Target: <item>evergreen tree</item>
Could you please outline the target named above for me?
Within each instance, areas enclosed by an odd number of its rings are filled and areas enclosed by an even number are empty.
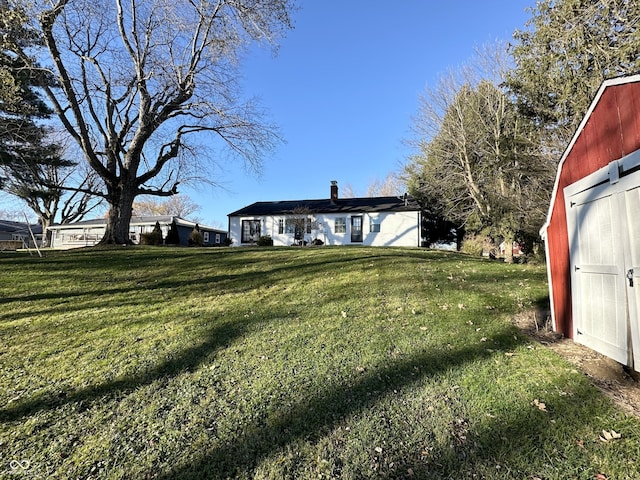
[[[157,221],[152,231],[147,233],[142,233],[140,239],[140,243],[144,245],[162,245],[163,239],[162,231],[159,222]]]
[[[48,169],[72,165],[71,163],[61,159],[58,146],[47,141],[47,129],[42,122],[50,118],[53,112],[45,103],[38,90],[43,84],[54,85],[54,80],[37,67],[33,59],[22,56],[15,52],[40,44],[36,33],[25,26],[27,20],[24,12],[11,8],[3,1],[0,5],[0,187],[24,199],[34,196],[59,197],[61,193],[57,188],[46,189]]]
[[[178,229],[176,224],[175,219],[171,222],[167,236],[165,239],[165,243],[168,245],[179,245],[180,243],[180,239]]]
[[[62,150],[59,144],[51,140],[50,118],[53,114],[41,95],[43,87],[53,88],[56,84],[55,79],[38,65],[36,61],[25,53],[42,43],[35,31],[27,26],[28,18],[24,11],[8,6],[7,1],[0,1],[0,189],[21,199],[38,215],[45,231],[58,214],[62,223],[80,219],[99,204],[87,191],[95,187],[95,175],[87,174],[76,175],[76,164],[62,158]],[[74,194],[65,195],[71,178],[78,180]]]
[[[511,50],[516,66],[508,75],[507,84],[516,95],[521,113],[533,119],[544,131],[542,150],[558,158],[570,141],[603,80],[640,72],[640,29],[640,2],[627,0],[541,0],[531,9],[532,15],[525,29],[514,33],[515,43]]]

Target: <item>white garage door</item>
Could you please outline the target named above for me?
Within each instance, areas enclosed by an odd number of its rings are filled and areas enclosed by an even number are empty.
[[[638,307],[640,300],[640,173],[636,170],[640,161],[640,150],[567,187],[565,193],[571,264],[572,300],[574,340],[587,346],[624,364],[631,365],[632,354],[637,359],[636,364],[640,363],[640,351],[634,352],[640,345],[638,341]]]

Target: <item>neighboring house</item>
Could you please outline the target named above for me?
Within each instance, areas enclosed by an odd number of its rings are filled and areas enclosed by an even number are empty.
[[[402,197],[339,198],[337,182],[332,181],[329,199],[257,202],[229,214],[229,232],[234,246],[255,244],[260,236],[270,236],[275,246],[285,246],[318,240],[329,245],[406,246],[421,246],[421,210],[416,201],[406,195]]]
[[[512,254],[514,257],[518,257],[522,255],[523,255],[523,253],[522,248],[518,242],[513,242],[512,245]],[[503,257],[507,254],[506,249],[507,245],[504,241],[499,244],[498,249],[499,255]]]
[[[101,218],[66,224],[58,224],[50,226],[49,229],[52,233],[51,244],[52,248],[65,249],[96,245],[104,235],[106,227],[106,218]],[[174,216],[147,216],[145,217],[132,217],[130,224],[130,239],[135,244],[140,243],[140,234],[145,233],[150,233],[159,222],[162,232],[163,238],[167,237],[171,223],[175,221],[180,239],[180,245],[188,245],[189,237],[196,223]],[[225,244],[228,232],[198,224],[203,240],[203,246],[217,246]]]
[[[555,330],[640,372],[640,218],[640,90],[640,75],[604,81],[579,127],[560,160],[547,218],[541,232],[545,242],[553,324]]]
[[[19,222],[4,220],[0,220],[0,250],[15,250],[21,248],[34,248],[34,243],[31,234],[32,232],[39,246],[42,242],[42,226],[39,224],[28,224],[23,222]]]

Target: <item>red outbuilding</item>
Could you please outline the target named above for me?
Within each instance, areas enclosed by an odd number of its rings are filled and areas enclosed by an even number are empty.
[[[553,324],[553,329],[640,372],[640,75],[604,81],[578,129],[560,160],[546,223],[540,231],[545,242]]]

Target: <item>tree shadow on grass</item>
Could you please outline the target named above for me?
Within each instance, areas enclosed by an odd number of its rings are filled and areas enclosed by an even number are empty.
[[[50,394],[34,398],[0,409],[0,421],[5,422],[15,421],[43,410],[52,410],[64,405],[77,402],[89,403],[104,397],[117,397],[122,396],[142,386],[148,385],[161,378],[175,376],[182,373],[195,370],[204,362],[218,351],[246,333],[251,320],[227,322],[218,326],[209,331],[205,341],[182,351],[175,357],[161,363],[150,369],[133,376],[129,376],[70,392],[61,391],[57,394]]]
[[[378,458],[377,468],[357,472],[358,466],[350,466],[352,471],[344,478],[417,479],[505,478],[561,478],[563,465],[567,462],[580,478],[594,478],[603,466],[596,459],[602,446],[597,440],[601,419],[593,418],[593,412],[603,412],[603,400],[585,378],[572,384],[571,393],[547,392],[547,406],[542,410],[533,400],[510,402],[511,407],[479,423],[471,419],[463,419],[461,424],[453,424],[449,441],[434,444],[425,457],[418,451],[393,450],[387,458]],[[284,406],[253,425],[248,425],[234,438],[224,439],[221,446],[200,452],[184,452],[185,461],[159,474],[156,470],[148,474],[163,480],[178,479],[188,480],[203,479],[252,478],[264,460],[300,441],[318,441],[339,426],[349,423],[349,418],[374,407],[387,396],[399,392],[427,379],[434,379],[443,373],[463,367],[469,363],[485,360],[497,353],[514,351],[523,341],[514,338],[512,330],[505,328],[501,334],[495,336],[494,351],[488,350],[485,344],[472,345],[455,350],[426,351],[391,363],[384,367],[366,372],[351,383],[327,387],[312,397],[291,406]],[[594,446],[583,448],[577,432],[584,432],[585,428],[596,436]],[[337,458],[339,454],[329,459],[339,468],[331,474],[337,478],[342,475],[341,468],[347,466],[349,458]],[[469,431],[455,432],[457,428],[464,429],[467,421],[474,426]],[[637,478],[640,472],[629,472],[628,479]],[[309,465],[298,474],[310,475]],[[295,467],[289,472],[289,478],[295,478]],[[465,403],[464,392],[460,392],[460,402]],[[463,414],[466,408],[463,404],[458,414]]]
[[[56,394],[51,393],[31,398],[0,409],[0,422],[14,421],[42,410],[51,410],[63,405],[81,401],[87,403],[106,396],[123,395],[141,386],[148,385],[159,378],[167,376],[175,376],[183,372],[195,369],[209,357],[217,351],[245,334],[252,320],[243,319],[225,323],[212,329],[203,336],[206,340],[194,347],[186,349],[173,358],[137,375],[129,376],[70,392],[61,391]],[[362,263],[375,256],[371,254],[352,258],[315,258],[311,261],[286,265],[265,263],[265,270],[251,271],[232,274],[221,274],[206,276],[196,282],[192,279],[178,280],[168,280],[164,279],[150,283],[143,282],[132,288],[117,287],[91,292],[38,293],[17,297],[6,298],[0,302],[21,301],[44,301],[56,298],[82,297],[95,295],[95,299],[87,305],[76,304],[76,306],[66,304],[59,306],[59,310],[67,313],[95,307],[105,307],[102,298],[129,293],[132,298],[131,304],[136,305],[141,303],[133,293],[137,290],[144,291],[178,291],[182,288],[188,288],[192,291],[209,291],[213,288],[230,292],[241,292],[276,283],[289,276],[294,276],[299,282],[304,278],[313,278],[317,273],[325,272],[329,265],[335,263],[341,266],[351,262]],[[0,316],[1,320],[7,321],[24,317],[20,314]],[[284,316],[285,312],[272,312],[271,317]],[[50,314],[56,310],[49,307]],[[126,304],[120,301],[119,306]]]
[[[602,411],[603,405],[602,398],[585,379],[572,394],[563,396],[549,395],[549,401],[542,410],[536,402],[514,404],[511,409],[495,416],[473,432],[463,432],[468,436],[456,436],[454,431],[449,444],[442,444],[423,454],[391,459],[393,468],[380,473],[376,478],[387,479],[405,478],[430,479],[492,478],[500,479],[550,478],[600,478],[604,445],[597,440],[602,424],[600,419],[593,417],[593,412]],[[579,433],[592,422],[591,437],[579,437]],[[640,473],[630,471],[628,476],[614,478],[637,479]]]
[[[312,398],[274,412],[259,424],[247,426],[237,438],[228,440],[223,446],[204,452],[198,459],[191,458],[158,476],[163,480],[176,479],[212,479],[233,478],[239,475],[250,475],[263,460],[278,450],[298,440],[312,439],[323,435],[343,422],[347,417],[372,407],[388,394],[410,386],[422,380],[487,357],[493,354],[483,343],[452,351],[447,349],[427,351],[402,360],[394,361],[386,367],[366,372],[354,382],[335,388],[329,387]],[[505,329],[501,334],[494,336],[495,346],[501,350],[508,351],[520,344],[510,329]]]

